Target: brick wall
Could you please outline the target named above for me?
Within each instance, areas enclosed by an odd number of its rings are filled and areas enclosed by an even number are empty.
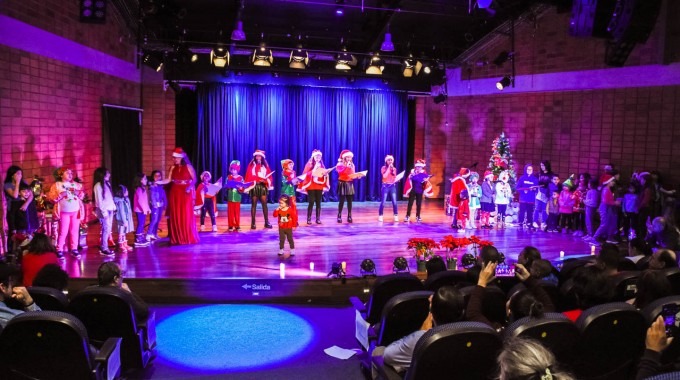
[[[168,87],[164,89],[162,75],[146,67],[143,71],[143,101],[142,142],[143,146],[142,159],[142,167],[144,172],[148,174],[155,169],[161,170],[166,175],[168,169],[171,165],[171,151],[175,146],[175,95],[173,90]]]

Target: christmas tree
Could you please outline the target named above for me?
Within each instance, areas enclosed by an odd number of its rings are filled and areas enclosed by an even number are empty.
[[[492,147],[492,154],[487,168],[492,171],[496,180],[501,172],[507,170],[510,178],[509,182],[514,191],[516,180],[516,173],[514,167],[514,165],[510,151],[510,145],[509,140],[505,135],[503,131],[498,138],[493,140]]]

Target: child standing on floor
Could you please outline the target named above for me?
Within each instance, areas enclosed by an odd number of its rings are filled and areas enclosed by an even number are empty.
[[[279,233],[279,249],[278,256],[284,256],[284,243],[287,238],[290,249],[290,256],[295,256],[295,247],[293,239],[293,227],[295,226],[293,220],[293,213],[290,207],[290,198],[283,194],[279,199],[279,206],[272,215],[278,219]]]
[[[404,187],[403,197],[408,197],[408,202],[406,214],[404,221],[409,223],[412,207],[415,200],[416,204],[416,222],[421,222],[421,209],[423,196],[430,197],[433,195],[432,186],[429,180],[430,177],[425,170],[425,165],[426,163],[424,159],[418,159],[410,173]]]
[[[211,173],[205,170],[200,177],[202,182],[197,186],[196,193],[196,208],[200,209],[200,231],[205,231],[205,217],[207,212],[210,217],[212,226],[212,232],[217,232],[216,219],[215,215],[216,207],[215,196],[210,194],[207,192],[210,185]]]
[[[588,188],[584,202],[585,206],[585,216],[586,234],[583,240],[588,240],[592,239],[596,230],[595,225],[596,220],[597,210],[599,206],[600,198],[600,193],[598,190],[599,180],[593,177],[588,183]]]
[[[153,241],[158,239],[158,227],[165,208],[167,207],[167,196],[164,187],[159,183],[164,179],[160,170],[154,170],[151,174],[151,178],[152,182],[149,183],[149,194],[150,200],[151,218],[146,237],[148,241]]]
[[[562,190],[559,197],[560,225],[560,229],[566,229],[567,232],[571,232],[572,226],[573,225],[572,221],[574,204],[575,204],[573,194],[571,191],[571,178],[562,183]]]
[[[509,175],[507,171],[502,171],[499,176],[499,181],[496,185],[494,203],[496,204],[498,217],[498,228],[505,228],[505,218],[508,205],[512,196],[512,191],[510,186],[508,182],[509,180]]]
[[[126,234],[132,231],[134,226],[132,216],[132,210],[128,195],[128,191],[126,187],[122,185],[118,185],[113,199],[116,206],[115,219],[117,227],[118,236],[117,253],[125,253],[133,250],[133,248],[128,245]],[[135,246],[141,246],[145,245],[143,242],[139,244],[135,244]]]
[[[239,174],[240,168],[240,161],[234,159],[230,164],[229,169],[230,173],[228,177],[227,196],[228,222],[228,231],[241,231],[240,224],[240,207],[242,198],[242,194],[245,186],[232,186],[231,184],[237,182],[243,184],[243,177]]]
[[[299,181],[298,180],[295,171],[293,170],[294,166],[294,162],[290,159],[286,159],[281,161],[282,169],[283,170],[282,175],[281,194],[288,196],[289,200],[289,205],[291,209],[293,221],[293,227],[298,227],[298,217],[296,203],[295,193],[295,189]]]
[[[584,236],[585,222],[585,211],[584,200],[587,190],[587,184],[588,178],[585,172],[579,175],[579,180],[577,188],[573,191],[574,202],[573,215],[574,237],[580,237]]]
[[[559,210],[559,202],[560,192],[554,189],[551,194],[551,198],[549,199],[547,207],[548,215],[545,232],[556,232],[557,230],[560,215]]]
[[[624,194],[623,201],[624,233],[625,233],[624,237],[625,241],[633,238],[636,230],[638,215],[638,193],[637,188],[632,182],[628,188],[628,193]]]
[[[94,172],[94,184],[93,188],[94,200],[94,211],[98,218],[101,225],[100,254],[107,256],[113,255],[108,248],[109,239],[111,238],[112,222],[116,213],[116,206],[112,189],[110,183],[110,171],[104,167],[99,167]]]
[[[144,232],[144,228],[146,220],[146,216],[151,214],[149,199],[147,188],[148,180],[144,173],[139,173],[136,177],[134,181],[135,192],[133,201],[134,205],[133,210],[135,212],[137,220],[137,225],[135,233],[135,246],[141,246],[148,245],[151,239],[147,239]]]
[[[478,183],[479,178],[479,174],[476,172],[472,172],[469,179],[470,183],[468,184],[470,199],[469,203],[470,215],[468,220],[468,224],[467,228],[473,229],[477,228],[476,223],[477,214],[477,210],[481,207],[480,199],[482,195],[482,191],[481,187]]]
[[[481,228],[486,229],[492,228],[490,224],[490,214],[495,211],[494,201],[495,195],[495,187],[493,183],[494,178],[494,174],[490,171],[487,170],[484,174],[484,180],[481,186],[481,194],[480,201],[481,211],[480,220]]]

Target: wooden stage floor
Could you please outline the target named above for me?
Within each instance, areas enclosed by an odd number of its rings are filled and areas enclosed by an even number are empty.
[[[397,255],[407,257],[412,272],[417,271],[412,251],[407,250],[407,240],[412,237],[428,237],[440,241],[445,235],[466,236],[474,234],[491,241],[513,262],[524,245],[536,246],[547,260],[559,259],[559,252],[564,250],[567,257],[590,254],[590,246],[582,240],[568,234],[535,232],[509,227],[504,230],[478,230],[455,231],[450,228],[451,217],[444,214],[442,200],[425,200],[423,206],[422,223],[403,222],[407,202],[399,202],[400,222],[392,222],[391,206],[384,222],[377,222],[378,202],[355,203],[353,213],[354,224],[336,223],[337,203],[323,203],[322,208],[322,224],[306,226],[306,202],[298,205],[302,211],[301,226],[294,231],[296,254],[293,258],[289,256],[287,243],[284,258],[278,256],[278,231],[274,222],[274,229],[263,229],[262,211],[258,209],[256,230],[250,231],[250,205],[241,205],[242,232],[227,232],[225,211],[220,211],[218,219],[218,232],[200,232],[201,243],[194,245],[170,246],[166,236],[166,227],[162,225],[161,239],[148,247],[141,247],[128,254],[117,254],[112,258],[99,255],[96,247],[99,231],[98,225],[90,227],[88,239],[89,248],[84,251],[80,261],[68,256],[63,266],[72,278],[94,279],[99,265],[105,261],[114,260],[122,265],[128,279],[275,279],[281,278],[280,264],[285,263],[285,278],[302,280],[325,279],[334,262],[346,262],[348,277],[360,276],[359,269],[362,259],[369,258],[375,262],[378,276],[392,273],[392,262]],[[270,203],[270,213],[276,205]],[[310,270],[310,263],[314,263],[314,271]]]

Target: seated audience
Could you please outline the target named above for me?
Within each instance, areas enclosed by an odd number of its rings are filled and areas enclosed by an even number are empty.
[[[36,232],[23,255],[21,263],[23,275],[23,282],[24,286],[31,286],[36,275],[45,265],[52,264],[59,265],[59,260],[56,253],[56,249],[51,243],[50,239],[46,234]]]
[[[678,267],[676,252],[668,249],[659,249],[653,253],[650,260],[648,265],[649,269],[664,269],[669,268]]]
[[[437,255],[435,255],[426,262],[426,269],[428,277],[436,273],[445,271],[447,270],[446,265],[444,261],[441,256]]]
[[[574,298],[577,305],[577,309],[563,312],[566,317],[575,322],[583,311],[591,307],[609,302],[613,298],[615,291],[611,279],[602,268],[593,265],[591,266],[585,266],[576,270],[573,278],[573,286],[570,293]]]
[[[672,363],[664,365],[661,362],[661,352],[669,346],[673,338],[667,338],[663,316],[659,316],[652,324],[647,331],[645,342],[645,350],[641,358],[638,363],[638,368],[636,380],[642,380],[666,372],[673,371]]]
[[[646,270],[639,277],[636,284],[637,290],[634,298],[627,302],[633,304],[636,308],[641,309],[656,300],[664,297],[673,295],[672,285],[666,276],[662,272],[654,270]]]
[[[67,291],[69,277],[67,272],[61,269],[58,265],[52,264],[47,264],[37,273],[33,281],[33,286],[40,287],[47,287],[56,289],[63,292]]]
[[[148,306],[141,298],[131,291],[127,284],[123,282],[124,273],[118,264],[114,262],[106,262],[101,264],[98,270],[98,282],[100,287],[106,287],[110,286],[117,287],[126,291],[132,295],[133,301],[132,305],[135,316],[138,323],[145,323],[149,316],[149,310]]]
[[[546,348],[538,342],[532,339],[520,337],[514,337],[507,340],[497,360],[500,372],[499,377],[500,380],[517,380],[521,379],[530,380],[571,380],[575,379],[572,375],[561,370],[554,355]]]
[[[529,271],[532,277],[544,281],[548,282],[555,285],[558,285],[559,280],[555,273],[557,273],[550,262],[546,260],[538,258],[532,261],[531,266],[524,266],[525,268],[529,268]]]
[[[491,262],[493,263],[497,263],[501,262],[501,256],[497,249],[493,246],[485,246],[481,249],[475,265],[468,269],[466,273],[467,281],[471,283],[476,284],[478,280],[482,268]]]
[[[408,335],[396,341],[385,347],[383,355],[385,364],[392,366],[397,372],[402,373],[406,372],[410,366],[414,349],[419,339],[431,328],[439,325],[461,321],[464,314],[464,296],[459,290],[452,286],[448,285],[439,288],[430,299],[430,312],[419,330]]]
[[[541,259],[541,255],[539,250],[532,246],[526,246],[519,254],[517,259],[517,263],[522,264],[526,268],[530,268],[534,260]]]
[[[602,269],[607,276],[612,276],[618,273],[618,267],[621,256],[618,248],[616,245],[608,243],[603,243],[601,247],[599,254],[596,260],[596,265]]]
[[[4,263],[0,263],[0,325],[3,329],[10,320],[15,316],[24,312],[21,310],[12,309],[6,305],[6,300],[13,299],[17,301],[23,306],[25,311],[40,311],[41,309],[35,303],[25,287],[15,287],[13,286],[16,276],[20,274],[20,270],[13,266]]]
[[[643,270],[647,269],[648,264],[652,254],[652,250],[650,245],[644,239],[639,237],[635,237],[629,241],[628,250],[628,257],[626,258],[637,264],[638,270]]]
[[[532,277],[527,269],[521,264],[516,264],[516,277],[525,284],[527,288],[514,294],[506,304],[506,312],[508,321],[513,321],[527,316],[537,318],[542,318],[545,311],[551,312],[554,311],[554,306],[549,296],[538,284],[538,279]],[[480,273],[477,285],[471,294],[466,310],[466,316],[467,320],[484,323],[492,327],[498,331],[502,330],[505,326],[491,321],[483,314],[482,307],[484,296],[485,288],[495,276],[496,263],[488,263]]]
[[[680,231],[673,225],[667,222],[666,218],[662,217],[657,217],[652,221],[651,230],[647,237],[647,241],[653,248],[665,248],[674,251],[680,251]]]

